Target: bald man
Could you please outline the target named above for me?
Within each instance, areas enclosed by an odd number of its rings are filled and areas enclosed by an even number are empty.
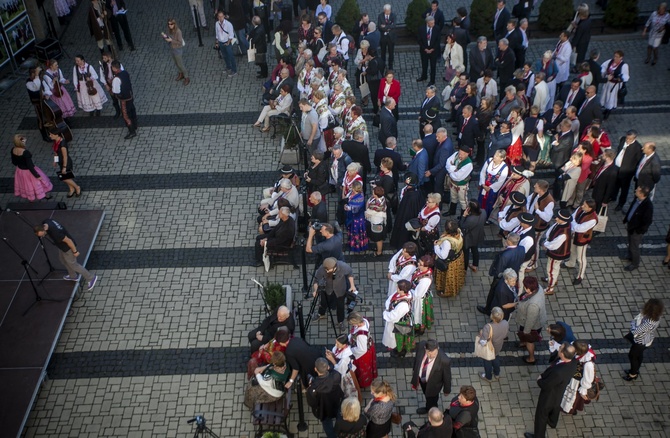
[[[453,432],[453,424],[450,416],[445,417],[441,410],[435,406],[428,411],[428,421],[419,429],[414,422],[407,422],[403,427],[406,429],[406,438],[430,438],[451,437]]]
[[[274,314],[272,314],[264,319],[260,326],[250,331],[248,337],[250,344],[250,349],[252,354],[258,350],[262,345],[273,339],[277,331],[281,327],[287,327],[291,334],[293,334],[295,327],[295,321],[289,310],[286,306],[280,306]]]

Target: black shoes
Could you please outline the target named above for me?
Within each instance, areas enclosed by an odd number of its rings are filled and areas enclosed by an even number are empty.
[[[627,374],[622,378],[626,381],[633,381],[638,379],[639,375],[635,375],[633,376],[629,374]]]
[[[120,119],[118,118],[122,115],[121,114],[120,112],[116,112],[114,116],[113,117],[114,120]]]
[[[573,285],[578,285],[582,283],[582,279],[580,278],[575,278],[572,282]]]
[[[490,313],[491,312],[487,312],[486,308],[484,306],[478,305],[476,308],[478,312],[482,313],[483,314],[488,316]]]
[[[427,80],[427,78],[423,77],[419,78],[418,79],[417,77],[416,82],[422,82]]]
[[[136,132],[130,132],[123,138],[127,140],[128,140],[133,138],[137,136]]]
[[[636,270],[638,267],[631,264],[625,267],[624,270],[630,272]]]
[[[427,409],[425,407],[421,407],[416,410],[416,413],[420,415],[424,415],[427,414]]]

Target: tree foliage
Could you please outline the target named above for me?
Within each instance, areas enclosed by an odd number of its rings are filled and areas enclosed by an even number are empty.
[[[568,25],[574,18],[575,13],[572,1],[560,0],[543,0],[542,4],[540,5],[539,12],[538,24],[541,30],[548,31],[561,31],[567,29]]]
[[[471,6],[470,14],[471,26],[471,33],[477,37],[482,36],[489,38],[493,38],[493,21],[496,11],[496,0],[473,0]]]
[[[406,11],[406,16],[405,21],[406,29],[411,35],[416,36],[419,28],[424,23],[424,19],[422,16],[425,11],[430,8],[430,2],[427,0],[412,0],[408,5]]]

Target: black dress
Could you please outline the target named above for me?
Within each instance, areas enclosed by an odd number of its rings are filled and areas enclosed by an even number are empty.
[[[411,240],[410,233],[405,227],[405,223],[411,219],[417,218],[425,203],[425,198],[421,191],[413,187],[408,187],[405,191],[404,195],[399,205],[396,215],[391,234],[390,243],[392,247],[398,250],[407,242]]]
[[[67,172],[69,173],[73,171],[73,163],[72,158],[69,152],[69,149],[65,140],[61,140],[57,147],[56,152],[59,160],[59,164],[57,172],[60,174],[62,171],[62,164],[64,161],[63,149],[65,149],[67,156],[67,162],[65,167]],[[64,175],[59,177],[61,180],[72,179]]]

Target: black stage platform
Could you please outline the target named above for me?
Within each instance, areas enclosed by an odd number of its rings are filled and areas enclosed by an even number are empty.
[[[66,273],[58,258],[59,249],[54,246],[48,238],[43,238],[44,246],[55,271],[51,272],[44,252],[31,227],[47,218],[52,218],[62,223],[74,238],[81,253],[78,259],[84,266],[99,232],[104,216],[104,211],[77,211],[55,210],[50,211],[2,211],[0,218],[0,292],[0,435],[9,437],[20,436],[46,372],[47,365],[56,346],[73,299],[79,287],[84,293],[85,285],[61,279]],[[27,268],[42,301],[36,301],[35,293],[22,263],[22,257],[30,264]],[[7,243],[14,247],[20,255],[16,254]]]

